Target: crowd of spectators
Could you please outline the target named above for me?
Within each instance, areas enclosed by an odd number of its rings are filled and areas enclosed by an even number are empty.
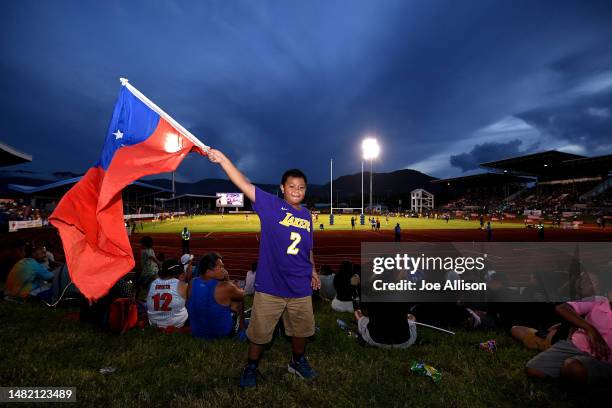
[[[584,194],[593,189],[600,182],[596,179],[572,184],[540,184],[517,192],[509,199],[497,194],[490,193],[486,194],[480,189],[469,191],[462,196],[447,203],[437,211],[449,212],[453,218],[455,211],[461,211],[467,214],[476,214],[485,216],[501,218],[504,213],[508,213],[521,216],[530,210],[538,210],[542,216],[555,222],[582,220],[585,216],[592,217],[609,217],[612,213],[612,190],[609,189],[592,197],[584,198]],[[569,218],[561,216],[563,212],[573,212],[574,214]]]
[[[47,209],[35,208],[21,200],[3,199],[0,202],[0,232],[8,232],[8,225],[10,221],[26,221],[41,220],[43,226],[48,225],[48,218],[51,212]]]
[[[568,280],[561,272],[555,284],[533,275],[522,288],[508,286],[508,277],[501,272],[489,271],[485,277],[491,290],[486,301],[477,303],[461,301],[437,303],[371,302],[360,301],[361,267],[344,260],[336,273],[327,264],[321,267],[321,288],[317,296],[330,302],[333,311],[354,313],[354,330],[362,342],[371,346],[389,348],[402,348],[414,346],[417,334],[416,321],[440,327],[459,327],[465,330],[496,329],[504,330],[526,347],[542,352],[526,363],[526,374],[535,377],[563,378],[574,383],[609,382],[612,378],[612,282],[607,275],[598,275],[583,271],[577,273],[576,277]],[[564,303],[550,301],[551,290],[558,296],[575,299]],[[446,280],[459,279],[452,271],[445,276]],[[415,280],[430,279],[425,275],[416,274]],[[352,327],[343,321],[340,328]]]
[[[394,348],[418,347],[416,325],[423,323],[445,328],[460,328],[464,330],[503,330],[527,347],[542,352],[526,363],[526,374],[535,377],[563,378],[578,384],[612,380],[612,281],[605,275],[598,275],[582,271],[573,278],[560,280],[552,286],[554,292],[572,299],[564,303],[549,300],[551,285],[543,283],[542,276],[532,275],[522,288],[511,286],[505,273],[489,271],[480,276],[461,275],[462,280],[483,279],[489,286],[487,301],[475,302],[459,298],[444,302],[366,302],[361,298],[362,265],[343,260],[336,272],[328,265],[321,266],[321,288],[313,294],[313,302],[328,302],[335,312],[351,316],[348,324],[362,343],[373,347]],[[127,278],[120,280],[108,297],[132,297],[140,304],[142,321],[165,332],[187,332],[199,339],[233,338],[244,341],[249,319],[244,307],[245,297],[253,294],[257,265],[253,265],[245,283],[231,280],[220,253],[210,252],[197,261],[191,254],[167,258],[154,250],[152,237],[142,237],[141,242],[141,267]],[[41,299],[48,303],[57,300],[68,276],[66,266],[55,262],[56,255],[48,244],[31,244],[16,240],[8,252],[13,256],[2,266],[5,299]],[[438,277],[419,271],[408,278],[414,281],[454,281],[460,279],[457,273],[449,271]]]

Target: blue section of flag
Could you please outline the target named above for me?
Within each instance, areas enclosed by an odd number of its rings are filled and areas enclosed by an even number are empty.
[[[154,132],[158,125],[160,118],[158,114],[153,111],[137,98],[123,85],[116,103],[107,133],[102,153],[98,161],[95,165],[107,170],[111,162],[116,151],[123,146],[127,146],[137,144],[143,142]]]

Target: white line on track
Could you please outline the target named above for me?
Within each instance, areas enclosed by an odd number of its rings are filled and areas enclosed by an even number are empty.
[[[210,232],[203,237],[206,238],[210,236],[213,232]]]

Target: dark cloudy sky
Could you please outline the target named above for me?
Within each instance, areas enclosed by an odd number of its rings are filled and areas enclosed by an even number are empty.
[[[334,157],[336,175],[360,171],[360,141],[366,134],[377,134],[383,153],[374,165],[378,172],[411,167],[441,178],[472,173],[481,162],[549,148],[588,155],[612,154],[612,1],[434,1],[160,1],[17,1],[0,4],[0,140],[35,156],[33,162],[16,168],[40,172],[66,171],[83,172],[98,159],[122,75],[208,145],[224,150],[254,182],[276,182],[285,167],[302,167],[314,182],[326,182],[329,174],[329,159]],[[197,155],[190,155],[179,168],[179,179],[190,180],[220,176],[219,170]]]

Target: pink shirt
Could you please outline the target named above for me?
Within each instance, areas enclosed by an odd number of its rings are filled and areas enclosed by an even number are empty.
[[[580,315],[583,316],[585,320],[596,328],[612,350],[612,311],[610,307],[610,302],[607,297],[598,296],[587,300],[567,303]],[[591,348],[589,343],[587,334],[582,329],[578,329],[573,335],[571,339],[573,344],[581,350],[592,355]],[[612,364],[612,352],[608,358],[608,362]]]

